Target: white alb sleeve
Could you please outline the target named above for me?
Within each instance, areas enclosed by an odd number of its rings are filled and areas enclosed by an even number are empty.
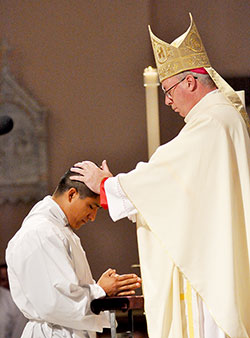
[[[120,174],[116,176],[109,178],[105,181],[104,186],[105,191],[108,204],[108,208],[110,216],[114,222],[115,221],[127,217],[133,222],[136,222],[136,217],[137,211],[126,195],[122,189],[120,184],[119,181],[119,176],[123,175],[125,174]]]

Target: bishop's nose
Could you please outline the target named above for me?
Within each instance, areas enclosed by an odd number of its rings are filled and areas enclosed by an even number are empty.
[[[172,99],[170,99],[166,94],[165,97],[165,104],[168,106],[170,106],[172,103],[173,102]]]

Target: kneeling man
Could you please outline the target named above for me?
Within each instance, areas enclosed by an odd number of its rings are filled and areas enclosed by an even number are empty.
[[[23,338],[63,337],[86,338],[96,337],[96,332],[102,332],[104,327],[110,327],[108,313],[103,313],[96,315],[90,310],[90,304],[92,300],[106,295],[110,296],[117,295],[133,295],[135,289],[141,286],[141,279],[134,274],[118,275],[114,269],[108,269],[95,284],[85,254],[78,237],[73,231],[89,221],[94,221],[99,207],[99,196],[88,189],[84,183],[70,180],[72,174],[69,170],[61,179],[53,195],[47,196],[35,205],[24,220],[22,226],[9,243],[6,252],[11,293],[16,304],[23,313],[29,320],[22,335]]]

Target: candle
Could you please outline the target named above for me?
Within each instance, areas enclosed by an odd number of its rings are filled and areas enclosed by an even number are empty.
[[[148,149],[148,153],[149,159],[160,144],[160,138],[159,115],[158,92],[159,80],[157,70],[150,66],[146,68],[145,67],[143,75],[146,99],[146,111],[147,131]]]

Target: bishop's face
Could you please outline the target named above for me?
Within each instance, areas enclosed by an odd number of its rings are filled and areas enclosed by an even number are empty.
[[[162,83],[162,88],[165,94],[165,104],[171,107],[175,112],[179,113],[180,116],[185,117],[188,113],[190,110],[188,93],[189,95],[188,88],[188,82],[185,76],[181,80],[178,76],[174,76],[164,80]]]

